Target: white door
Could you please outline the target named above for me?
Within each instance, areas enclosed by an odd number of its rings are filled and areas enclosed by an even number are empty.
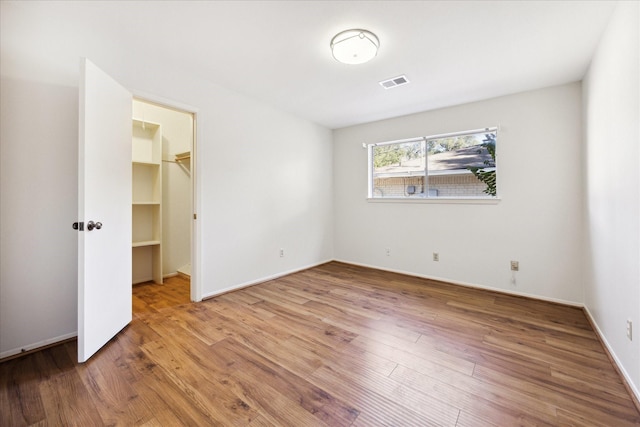
[[[132,94],[88,60],[82,58],[79,97],[79,206],[78,221],[84,223],[83,231],[78,230],[78,362],[85,362],[132,320],[131,268],[132,214],[132,165]]]

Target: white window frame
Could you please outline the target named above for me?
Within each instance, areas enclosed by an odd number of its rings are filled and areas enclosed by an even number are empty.
[[[497,134],[499,130],[499,126],[491,127],[455,132],[416,137],[404,139],[374,143],[363,144],[367,150],[368,173],[367,176],[367,200],[371,202],[388,202],[395,203],[399,202],[420,203],[455,203],[494,204],[500,201],[499,194],[495,196],[450,196],[446,197],[440,196],[429,196],[428,175],[428,156],[426,144],[429,140],[485,133],[495,133],[497,138]],[[396,144],[417,142],[422,141],[425,152],[424,187],[424,197],[374,197],[374,181],[373,152],[375,147]],[[498,170],[497,155],[497,143],[496,145],[496,163],[495,170]],[[497,184],[496,188],[501,187]]]

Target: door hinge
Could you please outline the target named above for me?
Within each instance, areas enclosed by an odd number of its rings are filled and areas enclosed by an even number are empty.
[[[72,225],[73,230],[84,231],[84,222],[74,222]]]
[[[195,212],[193,215],[193,219],[196,220],[197,219],[197,215]]]

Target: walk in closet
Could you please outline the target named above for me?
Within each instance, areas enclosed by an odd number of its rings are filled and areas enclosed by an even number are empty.
[[[132,284],[151,282],[162,285],[163,279],[179,274],[189,277],[191,261],[192,182],[191,172],[191,154],[193,143],[193,115],[191,114],[135,99],[133,103],[132,176]]]

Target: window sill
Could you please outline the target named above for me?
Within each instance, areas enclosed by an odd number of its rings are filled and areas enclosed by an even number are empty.
[[[499,198],[489,198],[479,197],[475,198],[471,197],[464,198],[450,197],[433,197],[431,198],[366,198],[367,202],[380,203],[415,203],[438,204],[475,204],[492,205],[497,204],[502,200]]]

